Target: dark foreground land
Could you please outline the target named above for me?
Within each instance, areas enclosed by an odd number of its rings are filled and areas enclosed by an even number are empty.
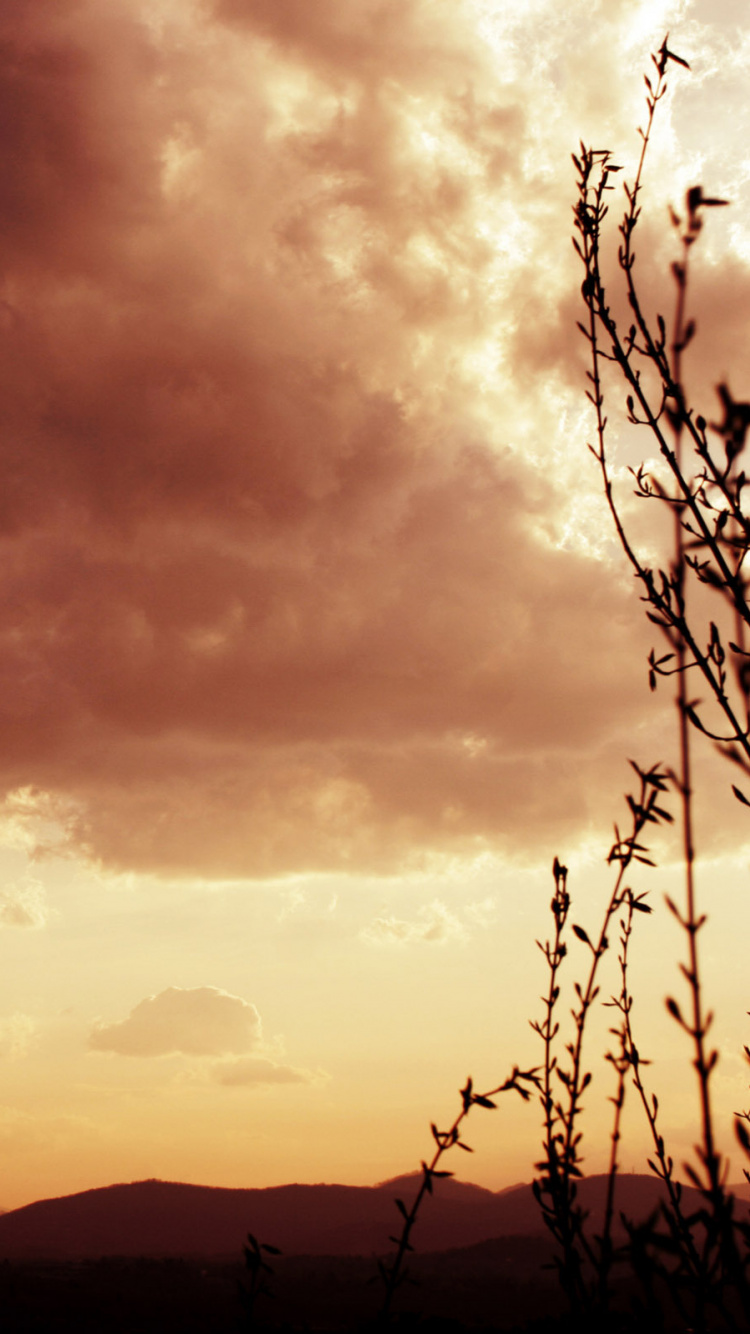
[[[154,1181],[109,1187],[31,1205],[0,1217],[0,1334],[226,1334],[347,1330],[373,1334],[384,1295],[375,1259],[394,1224],[394,1194],[409,1200],[420,1178],[406,1177],[372,1188],[293,1186],[263,1190],[225,1190]],[[648,1289],[637,1287],[630,1265],[616,1263],[608,1284],[609,1310],[586,1323],[566,1321],[550,1240],[529,1185],[496,1194],[448,1179],[440,1182],[419,1224],[418,1251],[409,1258],[410,1279],[395,1295],[390,1328],[432,1334],[459,1334],[463,1331],[598,1334],[688,1330],[691,1321],[675,1315],[666,1280],[657,1279],[653,1316],[642,1307]],[[259,1295],[250,1324],[240,1298],[240,1285],[250,1282],[241,1257],[248,1225],[285,1253],[271,1256],[270,1295]],[[659,1206],[653,1178],[626,1176],[621,1180],[621,1201],[630,1218],[645,1219]],[[601,1211],[603,1178],[586,1178],[580,1182],[580,1197],[595,1231]],[[615,1222],[615,1246],[626,1240],[622,1226]],[[750,1328],[730,1319],[721,1328]]]
[[[247,1277],[240,1263],[124,1257],[92,1260],[0,1262],[0,1331],[4,1334],[242,1334],[302,1334],[307,1331],[350,1331],[362,1334],[383,1334],[376,1320],[383,1292],[372,1259],[360,1257],[291,1256],[274,1258],[273,1297],[260,1296],[252,1324],[247,1323],[238,1295],[238,1284]],[[570,1323],[561,1313],[564,1307],[545,1238],[519,1236],[481,1244],[467,1249],[415,1256],[410,1267],[416,1282],[405,1286],[398,1294],[389,1328],[395,1331],[440,1334],[527,1332],[531,1334],[582,1334],[582,1322]],[[610,1334],[685,1329],[684,1322],[652,1322],[632,1309],[631,1293],[614,1288],[614,1310],[584,1327],[591,1334]]]
[[[231,1334],[245,1329],[237,1285],[247,1277],[240,1263],[124,1257],[70,1262],[36,1261],[0,1262],[0,1329],[5,1334],[68,1334]],[[405,1285],[398,1297],[395,1323],[412,1327],[416,1313],[423,1329],[482,1328],[496,1330],[519,1328],[560,1308],[555,1275],[541,1268],[548,1258],[548,1245],[540,1238],[515,1237],[460,1250],[414,1257],[411,1269],[417,1283]],[[254,1330],[360,1330],[373,1322],[383,1295],[373,1259],[360,1257],[283,1256],[274,1258],[273,1297],[258,1298]]]

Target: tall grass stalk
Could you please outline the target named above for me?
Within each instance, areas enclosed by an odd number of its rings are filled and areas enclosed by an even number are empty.
[[[433,1181],[452,1177],[455,1173],[438,1167],[445,1153],[455,1147],[467,1152],[474,1152],[461,1137],[463,1124],[473,1106],[495,1111],[497,1104],[493,1099],[506,1092],[515,1091],[525,1102],[531,1098],[530,1089],[539,1087],[539,1068],[522,1071],[517,1067],[513,1067],[512,1073],[503,1083],[483,1093],[475,1092],[471,1076],[460,1091],[461,1107],[449,1129],[441,1132],[434,1122],[430,1126],[434,1147],[430,1161],[421,1163],[422,1177],[418,1191],[410,1209],[401,1198],[396,1198],[395,1204],[403,1220],[401,1232],[388,1238],[397,1249],[389,1260],[378,1260],[378,1271],[384,1287],[384,1294],[379,1316],[380,1323],[385,1324],[389,1320],[396,1291],[410,1278],[406,1258],[413,1248],[411,1236],[426,1197],[433,1195]]]
[[[667,785],[665,774],[657,767],[644,771],[631,761],[639,779],[639,794],[626,797],[631,821],[629,832],[623,836],[617,826],[608,861],[618,869],[594,942],[584,927],[573,923],[572,932],[591,952],[585,983],[574,982],[573,1037],[565,1042],[562,1061],[556,1053],[555,1043],[561,1027],[555,1015],[560,996],[559,968],[568,951],[565,933],[570,906],[566,870],[556,858],[553,868],[555,891],[551,905],[555,927],[554,938],[538,944],[549,967],[549,981],[544,1018],[531,1025],[544,1044],[544,1072],[541,1099],[544,1126],[543,1159],[535,1165],[541,1175],[533,1184],[545,1224],[559,1245],[558,1268],[562,1286],[574,1313],[588,1309],[595,1300],[606,1305],[608,1275],[612,1264],[611,1232],[621,1113],[625,1095],[624,1074],[628,1061],[626,1036],[620,1037],[620,1054],[608,1056],[618,1075],[604,1223],[600,1237],[590,1240],[585,1227],[585,1216],[577,1201],[577,1181],[583,1174],[579,1122],[583,1109],[582,1098],[594,1075],[583,1067],[584,1041],[591,1008],[601,992],[597,979],[602,959],[609,948],[609,937],[616,914],[627,906],[632,924],[633,912],[649,913],[651,908],[624,883],[633,863],[653,864],[642,840],[645,829],[673,818],[660,802]],[[598,1275],[592,1292],[584,1261]],[[618,1003],[623,1010],[629,1002],[621,995]]]

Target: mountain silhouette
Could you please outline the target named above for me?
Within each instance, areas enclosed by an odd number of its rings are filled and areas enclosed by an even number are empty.
[[[93,1259],[108,1256],[181,1257],[236,1257],[248,1231],[282,1249],[285,1255],[382,1255],[392,1247],[388,1237],[399,1233],[400,1217],[393,1203],[397,1196],[409,1206],[420,1184],[420,1172],[367,1187],[293,1184],[266,1188],[231,1189],[150,1180],[95,1189],[59,1198],[40,1201],[0,1215],[0,1259]],[[499,1237],[547,1234],[529,1184],[520,1185],[496,1192],[450,1178],[434,1181],[434,1197],[425,1200],[412,1238],[420,1252],[460,1249]],[[654,1177],[626,1173],[619,1178],[616,1208],[633,1221],[642,1222],[658,1207],[662,1186]],[[606,1178],[594,1175],[579,1182],[579,1200],[595,1230],[602,1211]],[[698,1193],[686,1187],[684,1193],[686,1211],[700,1203]]]

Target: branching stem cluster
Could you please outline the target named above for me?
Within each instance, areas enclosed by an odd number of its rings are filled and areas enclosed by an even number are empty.
[[[750,403],[735,400],[726,383],[717,386],[723,419],[712,425],[692,407],[684,379],[684,359],[697,331],[688,309],[690,260],[708,211],[726,204],[696,186],[687,191],[682,217],[671,211],[677,254],[670,271],[675,301],[669,323],[658,310],[651,316],[639,288],[635,253],[646,163],[658,106],[667,93],[667,73],[673,65],[690,68],[664,39],[646,82],[647,114],[634,181],[624,185],[625,205],[615,246],[622,288],[611,301],[604,275],[608,197],[621,170],[608,150],[582,146],[573,159],[577,175],[574,247],[585,271],[581,288],[586,318],[578,324],[590,351],[587,394],[595,417],[596,443],[591,447],[617,538],[637,581],[648,619],[664,638],[663,653],[652,649],[647,660],[650,689],[673,678],[678,744],[674,768],[634,766],[640,787],[626,798],[630,823],[624,836],[617,827],[608,860],[615,873],[597,933],[572,922],[567,868],[556,858],[553,866],[552,933],[540,946],[548,970],[542,1017],[531,1025],[542,1045],[542,1066],[513,1072],[501,1085],[477,1095],[470,1078],[460,1092],[461,1107],[447,1132],[431,1126],[434,1148],[411,1207],[396,1200],[403,1222],[393,1258],[378,1265],[385,1290],[380,1319],[388,1321],[395,1293],[408,1277],[406,1260],[419,1211],[436,1179],[453,1175],[440,1167],[445,1152],[456,1147],[470,1152],[461,1135],[471,1107],[495,1108],[495,1096],[512,1089],[527,1101],[536,1090],[542,1110],[543,1150],[534,1191],[555,1246],[557,1270],[577,1327],[607,1328],[611,1317],[613,1265],[625,1260],[638,1281],[655,1328],[663,1328],[658,1286],[684,1329],[750,1328],[750,1226],[734,1217],[735,1201],[726,1186],[728,1166],[718,1146],[710,1086],[719,1055],[708,1040],[713,1017],[704,1004],[698,945],[706,919],[697,904],[692,745],[697,734],[711,742],[750,780],[750,576],[745,572],[750,544],[750,515],[746,509],[747,478],[740,464],[750,424]],[[677,797],[685,900],[666,900],[685,940],[685,961],[680,964],[688,1002],[667,996],[665,1008],[689,1042],[697,1086],[700,1132],[694,1159],[681,1165],[700,1204],[690,1206],[659,1126],[659,1097],[648,1089],[634,1030],[628,962],[635,920],[652,909],[627,882],[637,864],[654,865],[644,840],[646,831],[673,819],[663,800],[671,790]],[[606,1003],[616,1015],[606,1060],[615,1077],[609,1159],[601,1225],[593,1233],[577,1193],[583,1167],[581,1117],[592,1074],[584,1057],[588,1023],[601,991],[601,965],[619,926],[619,989]],[[659,463],[630,468],[636,498],[666,509],[671,521],[669,546],[657,567],[640,554],[627,507],[617,493],[608,445],[604,382],[613,376],[624,393],[626,421],[645,432]],[[663,1188],[662,1214],[637,1227],[620,1213],[628,1243],[615,1247],[616,1189],[626,1092],[634,1087],[654,1145],[649,1167]],[[572,936],[589,954],[582,982],[574,982],[569,1039],[559,1018],[563,974]],[[750,1159],[750,1110],[736,1116],[737,1139]],[[701,679],[709,705],[694,697],[688,684]],[[735,799],[750,808],[750,796],[732,784]],[[612,305],[629,313],[621,328]]]
[[[625,186],[626,206],[620,225],[617,255],[630,322],[625,332],[617,323],[603,275],[604,226],[613,177],[621,170],[608,151],[582,147],[574,159],[578,180],[574,245],[585,271],[581,290],[588,319],[578,324],[591,350],[588,397],[594,409],[597,441],[591,448],[599,466],[603,489],[619,542],[640,586],[647,617],[664,636],[666,652],[649,654],[649,683],[653,691],[661,678],[674,677],[679,762],[668,774],[680,806],[685,895],[683,907],[666,900],[685,936],[687,959],[679,966],[688,988],[688,1012],[670,995],[666,1009],[691,1042],[697,1082],[701,1132],[694,1163],[683,1163],[683,1170],[705,1200],[699,1218],[685,1219],[671,1161],[656,1125],[658,1101],[645,1093],[631,1027],[626,958],[630,927],[623,927],[620,1062],[629,1064],[654,1140],[655,1158],[650,1165],[668,1189],[667,1214],[683,1277],[693,1283],[695,1327],[703,1328],[707,1309],[725,1310],[724,1295],[730,1288],[750,1321],[750,1297],[726,1180],[727,1165],[718,1149],[711,1098],[711,1077],[719,1057],[707,1040],[713,1017],[704,1006],[698,944],[707,917],[698,910],[696,899],[692,738],[697,732],[708,738],[746,775],[750,775],[750,661],[746,645],[750,616],[750,585],[745,568],[750,542],[750,519],[745,509],[746,476],[739,464],[750,422],[750,404],[736,401],[725,383],[717,386],[724,419],[709,427],[705,417],[693,409],[684,381],[683,358],[696,333],[696,321],[688,316],[687,300],[690,259],[708,209],[723,207],[727,201],[706,195],[700,185],[688,189],[683,216],[670,213],[679,251],[671,267],[675,305],[669,328],[662,314],[648,315],[636,278],[635,238],[640,217],[644,170],[657,107],[666,94],[669,64],[689,67],[665,42],[653,58],[654,74],[646,79],[648,112],[634,184]],[[647,430],[668,482],[645,464],[630,469],[638,499],[665,505],[672,515],[672,549],[660,568],[654,569],[640,554],[628,529],[623,504],[616,496],[607,444],[607,418],[604,412],[604,372],[609,362],[624,386],[628,423]],[[709,722],[700,703],[687,689],[694,668],[703,681],[717,720]],[[709,596],[717,603],[713,618],[702,611]],[[750,802],[741,788],[733,785],[734,796],[745,806]],[[696,1222],[701,1226],[702,1243],[696,1240]]]

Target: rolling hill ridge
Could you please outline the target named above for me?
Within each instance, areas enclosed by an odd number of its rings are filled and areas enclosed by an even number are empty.
[[[152,1180],[95,1189],[55,1199],[40,1201],[0,1215],[0,1258],[72,1260],[115,1256],[237,1256],[248,1231],[280,1248],[287,1255],[381,1255],[390,1249],[389,1235],[398,1233],[400,1219],[393,1202],[397,1196],[410,1204],[422,1178],[418,1172],[370,1187],[295,1184],[264,1188],[231,1189]],[[465,1247],[500,1237],[547,1234],[530,1185],[520,1185],[498,1192],[452,1179],[436,1180],[434,1197],[425,1202],[414,1232],[415,1245],[422,1252]],[[628,1174],[619,1179],[617,1209],[634,1221],[642,1221],[659,1205],[660,1184],[654,1177]],[[592,1176],[579,1183],[579,1199],[596,1226],[604,1195],[605,1177]],[[699,1203],[698,1193],[684,1188],[688,1209]]]

